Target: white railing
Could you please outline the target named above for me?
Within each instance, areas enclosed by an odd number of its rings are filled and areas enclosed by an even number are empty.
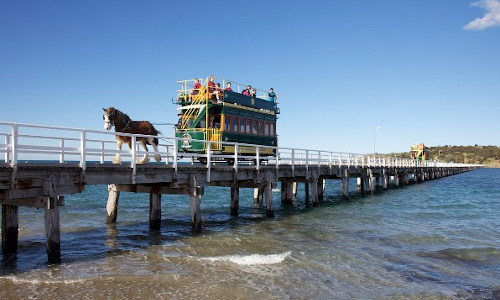
[[[179,151],[178,145],[182,138],[168,137],[159,137],[159,153],[162,159],[162,163],[177,170],[179,163],[193,163],[197,160],[206,162],[207,174],[207,181],[210,181],[210,170],[223,162],[226,167],[229,162],[236,171],[240,166],[251,165],[258,169],[264,164],[268,166],[273,166],[277,169],[281,166],[291,166],[293,173],[296,167],[317,168],[322,166],[373,167],[445,167],[449,168],[460,167],[479,167],[480,165],[449,163],[430,161],[421,161],[377,155],[372,155],[283,147],[271,147],[249,144],[209,141],[204,141],[207,150],[203,153],[191,153]],[[0,154],[4,156],[3,163],[15,168],[23,163],[40,161],[77,164],[85,171],[88,162],[109,163],[117,153],[115,135],[128,136],[132,138],[132,151],[125,145],[120,153],[125,163],[129,162],[134,174],[136,173],[137,160],[147,153],[136,142],[137,138],[152,136],[71,128],[4,122],[0,122]],[[223,154],[210,150],[215,148],[213,143],[234,146],[236,152],[229,154]],[[255,153],[241,153],[241,147],[250,147],[255,148]],[[261,151],[265,149],[272,149],[273,155],[262,156]]]

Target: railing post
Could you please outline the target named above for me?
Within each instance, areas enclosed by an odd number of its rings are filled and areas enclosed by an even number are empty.
[[[260,157],[259,148],[257,145],[256,150],[256,169],[259,170],[260,168]]]
[[[169,146],[167,145],[165,145],[166,151],[166,159],[165,157],[166,165],[170,164],[169,163],[169,159],[170,161],[169,156]]]
[[[104,152],[105,150],[105,142],[103,141],[101,141],[101,152],[100,163],[103,164],[104,164],[105,158]]]
[[[64,155],[64,145],[65,147],[64,139],[61,139],[60,141],[60,145],[61,151],[59,161],[60,163],[64,163],[65,160]]]
[[[294,172],[295,160],[295,149],[292,149],[291,156],[291,163],[292,173],[292,177],[294,176]]]
[[[178,142],[177,138],[174,138],[174,144],[173,161],[173,166],[175,171],[177,171],[178,155]]]
[[[18,152],[17,154],[18,135],[18,126],[17,124],[13,124],[12,127],[11,146],[12,160],[11,164],[13,167],[17,166]]]
[[[239,149],[238,144],[235,144],[234,162],[234,169],[237,173],[238,169],[238,153]]]
[[[306,150],[306,171],[308,171],[309,161],[309,152],[310,151]]]
[[[207,182],[210,182],[211,180],[211,144],[210,140],[207,144],[208,147],[207,148]]]
[[[137,161],[136,163],[137,150],[136,137],[134,134],[131,138],[132,148],[132,157],[131,161],[132,173],[132,183],[135,184],[136,174],[136,167]]]
[[[80,152],[81,150],[80,157],[80,166],[84,171],[86,168],[86,132],[87,131],[83,130],[81,132],[81,143],[80,148],[81,146]]]
[[[9,135],[5,135],[5,155],[4,157],[5,163],[9,163],[9,147],[10,139]]]

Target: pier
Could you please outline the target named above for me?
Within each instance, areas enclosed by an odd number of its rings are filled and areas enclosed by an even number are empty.
[[[64,195],[81,193],[87,185],[106,185],[109,192],[106,206],[108,223],[116,223],[120,191],[150,194],[149,222],[151,230],[159,230],[161,220],[161,197],[165,194],[183,194],[190,203],[192,229],[199,232],[202,228],[202,211],[201,206],[205,186],[227,186],[230,197],[230,215],[238,216],[239,188],[254,188],[254,203],[265,204],[267,217],[273,217],[272,186],[280,182],[282,205],[289,205],[296,194],[298,184],[305,184],[305,205],[319,206],[329,180],[341,180],[341,194],[345,199],[349,198],[349,178],[356,178],[359,193],[364,194],[374,193],[376,189],[384,190],[392,186],[403,186],[412,182],[418,183],[473,170],[482,167],[478,165],[445,163],[388,157],[384,156],[281,147],[271,147],[215,141],[203,141],[206,150],[204,154],[187,153],[178,151],[183,138],[160,137],[159,153],[162,159],[160,163],[139,164],[140,158],[147,153],[139,149],[136,139],[142,135],[120,134],[131,137],[133,149],[120,151],[123,161],[119,164],[110,163],[116,154],[115,133],[83,129],[0,122],[0,155],[4,156],[0,164],[0,201],[2,205],[2,253],[16,253],[18,238],[18,206],[26,206],[44,209],[48,262],[53,263],[61,262],[59,206],[64,206]],[[220,149],[220,144],[230,144],[235,150],[233,155],[222,155],[211,149]],[[262,155],[264,148],[271,148],[273,155]],[[248,154],[248,149],[253,149],[254,154]]]

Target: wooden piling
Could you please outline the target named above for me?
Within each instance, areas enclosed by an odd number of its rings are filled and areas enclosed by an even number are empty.
[[[273,217],[274,215],[272,199],[272,187],[270,182],[266,184],[266,185],[264,188],[265,193],[266,209],[266,215],[269,217]]]
[[[117,188],[115,184],[109,184],[108,187],[108,199],[106,207],[107,211],[107,223],[110,224],[112,223],[116,223],[117,218],[117,214],[118,202],[120,193]]]
[[[238,216],[239,212],[239,187],[231,187],[231,200],[230,205],[231,215],[234,216]]]
[[[253,200],[254,204],[259,205],[261,205],[263,201],[263,194],[264,192],[262,188],[254,188],[254,195]]]
[[[309,199],[310,201],[309,194],[309,182],[304,182],[305,186],[304,185],[305,197],[305,204],[307,208],[309,205]]]
[[[201,187],[198,185],[196,176],[192,175],[190,177],[190,205],[191,215],[192,231],[201,231],[202,226],[201,211]]]
[[[44,215],[45,222],[46,244],[46,250],[48,258],[48,263],[60,263],[61,259],[60,242],[60,222],[59,207],[57,203],[56,197],[48,197],[47,202],[47,207],[45,210],[45,217]]]
[[[320,178],[318,181],[317,185],[318,197],[319,200],[323,200],[324,198],[324,192],[325,184],[325,180]]]
[[[18,226],[19,222],[18,215],[18,206],[2,204],[2,253],[17,253],[18,245]]]
[[[350,198],[349,191],[349,174],[347,169],[345,169],[342,178],[342,186],[341,184],[342,194],[343,196],[346,200]]]
[[[293,185],[292,190],[292,197],[295,198],[296,198],[297,194],[297,190],[298,182],[293,182],[292,187]]]
[[[313,207],[319,205],[318,188],[318,179],[314,177],[311,183],[311,194]]]
[[[149,217],[150,229],[153,230],[159,230],[161,226],[161,194],[154,193],[150,193],[150,206]]]

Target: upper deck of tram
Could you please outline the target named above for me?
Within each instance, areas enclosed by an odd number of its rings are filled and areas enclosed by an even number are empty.
[[[277,102],[278,95],[270,100],[268,96],[269,92],[265,90],[252,87],[256,91],[256,95],[252,97],[242,94],[245,88],[250,85],[219,77],[214,76],[214,83],[221,83],[220,90],[221,90],[220,101],[217,101],[213,93],[205,92],[214,87],[209,86],[210,76],[205,78],[197,78],[177,81],[181,88],[177,90],[177,103],[181,106],[185,106],[193,104],[193,99],[208,101],[212,101],[213,104],[226,105],[239,105],[263,110],[267,110],[275,113],[279,113]],[[197,92],[203,94],[203,97],[193,97],[193,91],[196,91],[195,86],[196,80],[198,80],[201,86]],[[231,83],[232,91],[225,90],[227,83]],[[218,88],[215,85],[215,90]]]

